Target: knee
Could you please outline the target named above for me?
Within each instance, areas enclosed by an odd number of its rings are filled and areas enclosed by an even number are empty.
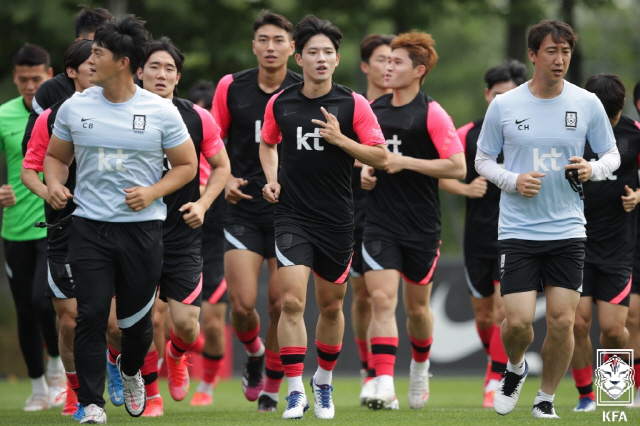
[[[281,304],[280,299],[276,299],[278,300],[270,300],[269,302],[268,309],[268,313],[272,322],[277,323],[280,317],[281,311]]]
[[[302,315],[304,311],[304,302],[302,299],[291,293],[283,293],[281,299],[281,312],[286,315],[295,316]]]
[[[625,329],[625,325],[621,323],[617,324],[613,324],[601,325],[601,331],[604,337],[608,340],[619,340],[623,336]]]
[[[336,299],[331,301],[328,301],[319,306],[320,314],[324,317],[331,320],[336,320],[343,312],[343,299]]]
[[[255,303],[247,303],[247,301],[240,298],[231,298],[231,312],[235,318],[249,318],[253,313],[255,309]]]
[[[575,321],[575,315],[563,314],[556,316],[552,316],[547,319],[547,323],[548,329],[550,333],[556,333],[564,335],[568,334],[573,332]]]
[[[480,310],[476,310],[475,314],[477,326],[482,330],[485,330],[493,326],[495,321],[493,313],[489,310],[482,309],[482,310],[478,309]]]
[[[76,325],[76,316],[75,312],[71,313],[72,312],[66,312],[58,316],[58,323],[61,335],[73,335]]]
[[[591,321],[578,315],[575,318],[573,330],[575,338],[584,338],[589,335],[590,330],[591,326]]]
[[[532,322],[526,319],[518,317],[509,318],[505,321],[506,329],[511,333],[520,334],[529,333],[532,329]]]
[[[389,295],[383,291],[379,290],[373,291],[368,299],[370,301],[371,309],[376,313],[382,312],[386,312],[391,310],[395,310],[397,302],[396,298]]]
[[[182,335],[187,335],[191,336],[198,333],[199,329],[198,317],[185,316],[178,318],[173,318],[173,322],[174,330]]]

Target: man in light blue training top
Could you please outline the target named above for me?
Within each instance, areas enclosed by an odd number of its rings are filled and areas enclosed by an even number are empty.
[[[620,159],[609,120],[602,105],[596,96],[564,80],[577,38],[572,28],[564,22],[545,20],[533,26],[528,37],[528,55],[534,66],[534,76],[529,82],[498,97],[490,104],[479,139],[475,163],[478,173],[502,189],[498,230],[501,284],[506,316],[501,328],[501,336],[509,361],[494,400],[495,409],[501,415],[509,414],[515,406],[528,371],[524,355],[533,338],[533,322],[537,292],[544,289],[546,297],[547,335],[542,349],[543,367],[541,387],[535,399],[532,414],[536,418],[557,418],[553,404],[555,390],[568,368],[574,346],[573,329],[576,308],[580,297],[584,259],[585,223],[581,182],[588,180],[603,180],[620,165]],[[586,138],[600,160],[592,163],[582,159]],[[504,155],[504,169],[495,162],[502,148]]]
[[[109,22],[96,31],[90,62],[93,72],[89,81],[97,86],[75,94],[60,107],[44,164],[45,177],[52,207],[60,210],[72,196],[77,207],[73,214],[72,232],[69,243],[68,258],[75,286],[78,310],[74,353],[80,388],[78,399],[86,411],[81,423],[105,424],[104,401],[106,350],[105,335],[114,287],[117,300],[116,309],[118,324],[122,331],[122,350],[117,362],[122,380],[125,407],[131,416],[138,417],[143,413],[146,403],[145,389],[140,371],[153,337],[151,311],[162,268],[162,224],[168,212],[162,197],[175,191],[194,178],[198,163],[193,143],[180,114],[172,102],[135,86],[132,76],[144,61],[148,39],[145,23],[128,14],[122,20]],[[69,166],[75,154],[77,165],[77,182],[74,196],[65,186]],[[162,178],[164,154],[172,168]]]

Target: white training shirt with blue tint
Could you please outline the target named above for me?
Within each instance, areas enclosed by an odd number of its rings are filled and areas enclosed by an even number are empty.
[[[93,220],[109,222],[136,222],[154,220],[164,220],[166,216],[166,206],[161,199],[156,200],[143,210],[135,212],[126,205],[124,189],[136,186],[148,187],[158,182],[162,178],[164,149],[176,147],[189,139],[188,131],[177,109],[170,101],[136,86],[136,92],[131,99],[123,103],[112,103],[105,99],[100,87],[89,88],[82,93],[77,92],[60,107],[55,121],[53,133],[59,138],[73,143],[77,168],[77,175],[74,201],[77,205],[74,215]]]
[[[534,198],[526,198],[516,191],[511,193],[503,190],[501,194],[499,224],[499,240],[515,238],[519,239],[543,241],[586,237],[583,203],[565,178],[565,165],[569,164],[569,158],[573,156],[583,157],[585,142],[587,138],[595,152],[602,153],[616,146],[610,123],[603,106],[595,95],[564,80],[563,93],[552,99],[540,99],[531,94],[527,83],[496,97],[489,106],[478,141],[478,148],[488,155],[497,156],[503,149],[505,169],[518,174],[536,171],[547,175],[541,179],[541,189]]]

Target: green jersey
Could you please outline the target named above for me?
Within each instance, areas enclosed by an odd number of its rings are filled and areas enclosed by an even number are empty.
[[[33,227],[35,222],[45,221],[44,206],[44,201],[34,194],[22,184],[20,178],[22,163],[24,159],[22,152],[22,141],[30,112],[25,106],[22,95],[1,105],[0,106],[0,153],[5,151],[7,166],[8,184],[12,186],[16,199],[16,205],[4,208],[1,234],[2,238],[12,241],[24,241],[46,238],[46,229]]]

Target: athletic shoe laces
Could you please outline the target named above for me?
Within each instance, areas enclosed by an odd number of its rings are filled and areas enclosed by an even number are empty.
[[[321,385],[315,384],[317,388],[315,391],[317,395],[317,400],[319,401],[322,408],[330,408],[331,404],[331,394],[333,390],[333,386],[327,384]]]
[[[554,410],[553,403],[548,401],[543,401],[537,404],[536,403],[536,407],[545,414],[549,415],[553,415],[554,414]]]
[[[512,372],[504,370],[503,375],[504,381],[503,394],[506,396],[511,396],[516,389],[519,383],[522,378],[523,377]]]
[[[297,406],[302,404],[302,400],[303,394],[300,392],[295,391],[285,398],[287,401],[287,406],[286,410],[289,410],[294,408]]]
[[[177,368],[170,370],[171,374],[171,379],[174,384],[178,386],[182,386],[185,381],[186,377],[188,373],[188,367],[192,365],[187,362],[187,361],[190,356],[191,355],[185,354],[178,360],[172,360],[173,362],[177,362]]]
[[[119,390],[117,389],[122,389],[122,380],[117,366],[108,362],[109,376],[109,378],[114,389],[114,391]]]
[[[79,421],[83,419],[85,415],[84,406],[78,403],[79,404],[75,404],[75,405],[77,408],[76,412],[73,415],[74,420],[75,420]]]

